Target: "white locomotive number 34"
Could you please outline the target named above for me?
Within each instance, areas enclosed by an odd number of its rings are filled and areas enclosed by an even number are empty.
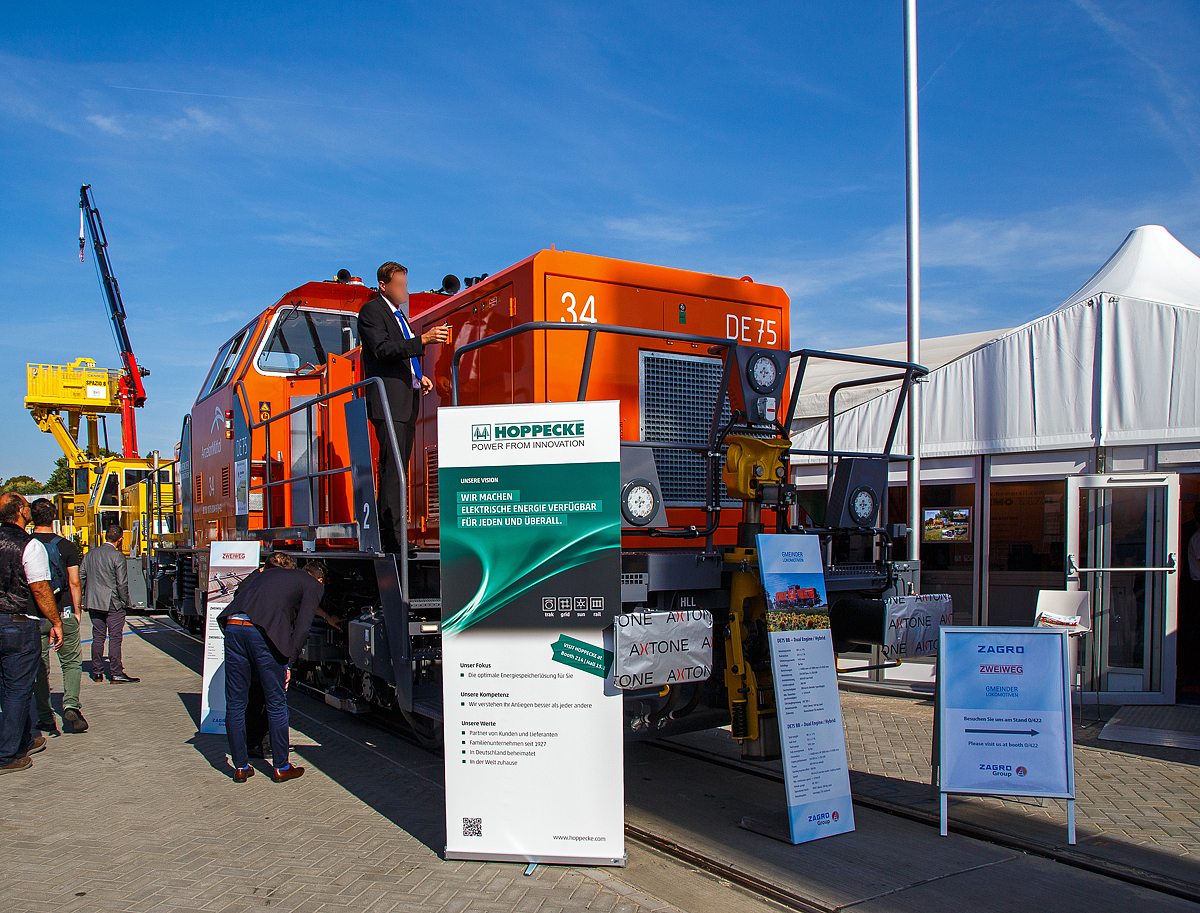
[[[567,304],[567,310],[570,317],[569,322],[566,316],[560,318],[560,322],[567,322],[598,323],[595,314],[595,303],[594,294],[588,297],[580,313],[576,313],[577,302],[574,294],[570,292],[565,292],[562,297],[562,303]]]

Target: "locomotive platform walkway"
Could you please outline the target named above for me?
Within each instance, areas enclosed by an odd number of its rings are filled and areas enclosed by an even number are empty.
[[[143,681],[133,686],[84,683],[82,699],[91,731],[52,739],[29,771],[0,777],[0,909],[7,911],[418,911],[726,911],[748,913],[782,907],[631,840],[627,869],[540,866],[527,878],[521,865],[443,861],[442,759],[300,693],[291,693],[293,761],[309,768],[300,780],[275,785],[261,772],[244,785],[232,784],[224,737],[198,734],[201,645],[169,623],[139,617],[126,638],[126,666]],[[727,736],[703,733],[669,745],[633,744],[626,751],[626,821],[631,827],[706,855],[772,884],[811,910],[1012,910],[1044,904],[1049,892],[1056,910],[1195,910],[1182,898],[960,833],[941,839],[933,826],[884,811],[886,801],[919,813],[928,796],[927,706],[907,699],[843,695],[855,791],[879,806],[856,805],[856,832],[795,847],[737,826],[746,815],[767,821],[783,807],[783,784],[705,761],[699,754],[730,752]],[[1155,872],[1200,891],[1196,807],[1200,793],[1195,760],[1161,756],[1165,749],[1083,746],[1076,751],[1081,848],[1130,868]],[[953,808],[959,823],[973,815],[999,833],[1005,826],[1052,846],[1066,841],[1057,807],[965,799]]]

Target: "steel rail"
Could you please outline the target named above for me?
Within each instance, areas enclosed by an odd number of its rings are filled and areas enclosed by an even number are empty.
[[[1046,846],[981,825],[950,821],[949,830],[954,833],[1053,861],[1126,883],[1194,902],[1200,902],[1200,886],[1118,862],[1091,857],[1074,849]],[[735,771],[782,784],[786,782],[783,775],[740,760],[729,758],[699,749],[660,740],[647,740],[644,744],[669,752]],[[933,827],[940,827],[940,816],[934,812],[924,812],[878,798],[852,793],[852,801],[856,805]]]

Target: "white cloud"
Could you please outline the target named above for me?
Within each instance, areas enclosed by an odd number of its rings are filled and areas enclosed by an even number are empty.
[[[229,134],[234,132],[230,123],[226,118],[216,116],[198,107],[189,107],[183,111],[183,116],[169,117],[142,115],[110,115],[94,114],[87,116],[86,120],[102,132],[121,137],[130,137],[147,140],[172,141],[180,139],[189,139],[199,135],[218,133]]]
[[[611,236],[627,240],[677,244],[686,244],[704,240],[707,236],[707,230],[713,227],[714,223],[668,215],[646,215],[642,216],[619,218],[609,218],[602,221],[603,227]]]
[[[126,132],[116,117],[94,114],[87,117],[87,121],[102,131],[108,133],[118,136],[125,136]]]
[[[1149,71],[1170,112],[1169,118],[1156,111],[1148,111],[1148,118],[1157,125],[1172,144],[1183,163],[1195,175],[1200,173],[1195,159],[1200,151],[1200,117],[1195,96],[1177,80],[1168,67],[1162,61],[1163,57],[1159,43],[1161,35],[1146,37],[1108,14],[1093,0],[1073,0],[1097,28],[1105,32],[1114,43],[1134,58]]]

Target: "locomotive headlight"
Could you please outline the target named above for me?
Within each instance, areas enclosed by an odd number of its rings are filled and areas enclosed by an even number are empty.
[[[629,481],[623,486],[621,504],[622,514],[627,522],[635,526],[645,526],[649,524],[657,512],[659,503],[659,496],[653,484],[646,479],[638,478]]]
[[[771,393],[777,382],[779,371],[778,365],[772,356],[765,353],[760,353],[751,359],[747,368],[747,377],[754,390],[761,394]]]
[[[849,511],[852,519],[860,526],[868,526],[874,519],[878,509],[878,498],[874,491],[866,486],[861,486],[852,493],[849,504]]]

